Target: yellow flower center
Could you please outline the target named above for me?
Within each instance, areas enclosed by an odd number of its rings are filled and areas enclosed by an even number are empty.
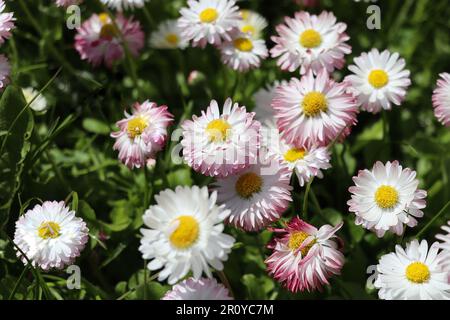
[[[291,234],[289,240],[288,245],[289,249],[293,251],[297,250],[310,235],[304,232],[300,231]],[[312,240],[308,245],[301,249],[301,252],[303,257],[307,255],[309,251],[312,247],[315,244],[316,240]]]
[[[399,195],[396,189],[390,186],[386,185],[382,185],[376,190],[375,195],[375,201],[380,208],[385,209],[393,208],[398,202],[399,198]]]
[[[229,131],[231,128],[230,124],[226,121],[222,119],[215,119],[210,122],[207,126],[206,131],[209,136],[210,141],[217,142],[222,141],[223,143],[228,136]]]
[[[200,17],[201,22],[206,23],[211,23],[215,21],[218,17],[218,13],[216,9],[212,8],[207,8],[201,12],[199,17]]]
[[[247,10],[243,9],[245,10],[241,10],[241,16],[244,21],[247,20],[248,20],[250,13],[250,12],[251,11]]]
[[[254,35],[256,32],[256,30],[254,26],[250,25],[246,25],[242,27],[241,30],[244,33],[248,33],[252,35]]]
[[[294,162],[298,160],[303,159],[306,153],[306,150],[298,148],[293,148],[289,150],[284,154],[284,159],[288,162]]]
[[[253,196],[253,194],[257,193],[261,191],[263,181],[261,177],[255,173],[251,172],[249,172],[240,176],[237,181],[235,185],[235,187],[237,194],[241,197],[245,199],[247,199]]]
[[[171,44],[173,45],[177,45],[179,41],[179,39],[177,35],[175,34],[168,34],[166,37],[166,41]]]
[[[312,29],[307,29],[301,34],[300,39],[300,43],[303,47],[308,48],[315,48],[321,45],[322,41],[322,38],[320,34],[316,31]]]
[[[170,241],[175,248],[184,249],[191,247],[195,243],[198,238],[199,234],[199,225],[196,219],[191,216],[180,216],[171,223],[179,223],[176,229],[170,236]]]
[[[101,13],[99,16],[100,22],[101,20],[102,27],[100,31],[100,37],[104,39],[111,39],[119,34],[118,33],[118,32],[114,25],[113,25],[109,16],[107,13]]]
[[[326,98],[323,94],[319,92],[314,91],[305,95],[303,100],[302,103],[303,112],[306,116],[311,117],[318,115],[321,112],[326,112],[328,108],[328,103]]]
[[[253,44],[251,40],[246,38],[239,38],[234,40],[234,44],[235,48],[239,50],[244,52],[248,52],[252,50],[253,48]]]
[[[38,229],[38,234],[41,238],[46,239],[50,238],[52,239],[56,238],[60,236],[60,228],[59,224],[56,223],[51,221],[45,221],[47,222],[42,222],[39,228]]]
[[[389,81],[389,76],[384,70],[378,69],[371,71],[368,77],[369,82],[374,88],[379,89],[387,85]]]
[[[148,122],[144,118],[139,116],[132,119],[128,121],[127,128],[127,132],[129,137],[133,139],[136,137],[141,135],[147,127],[148,126]]]
[[[430,271],[428,267],[424,264],[420,262],[414,262],[409,265],[406,269],[406,278],[410,281],[414,283],[422,283],[427,282],[430,278]]]

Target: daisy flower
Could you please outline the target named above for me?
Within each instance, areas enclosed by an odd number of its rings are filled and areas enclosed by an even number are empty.
[[[0,55],[0,91],[4,89],[10,82],[10,77],[11,67],[7,57],[5,55],[1,54]]]
[[[182,124],[183,134],[183,138],[181,142],[183,149],[183,156],[188,165],[196,171],[208,176],[226,177],[230,174],[234,174],[257,162],[257,153],[259,148],[260,128],[260,123],[254,120],[254,113],[248,113],[245,107],[240,107],[237,103],[233,104],[232,100],[228,98],[224,105],[222,114],[216,101],[212,100],[206,111],[202,111],[201,117],[193,116],[192,120],[187,120]]]
[[[241,19],[239,9],[235,4],[235,0],[188,0],[188,8],[182,8],[180,11],[181,16],[178,21],[179,26],[182,31],[181,36],[187,41],[193,40],[193,46],[205,47],[207,43],[215,45],[220,45],[223,40],[231,41],[231,33],[239,28],[239,23]]]
[[[5,41],[5,40],[10,38],[12,34],[11,35],[11,30],[15,29],[14,21],[16,20],[13,15],[15,15],[11,12],[4,12],[6,6],[4,1],[0,0],[0,45],[2,45]]]
[[[211,188],[217,191],[217,202],[224,205],[232,211],[226,220],[227,223],[244,230],[249,231],[257,231],[278,220],[289,205],[292,200],[290,192],[292,188],[290,185],[290,173],[286,166],[281,165],[280,161],[273,157],[267,157],[264,161],[260,161],[241,172],[216,181]]]
[[[124,57],[124,50],[122,42],[122,37],[124,38],[131,55],[137,57],[144,44],[144,34],[141,29],[140,23],[124,17],[121,13],[117,14],[115,20],[117,28],[106,12],[98,15],[94,14],[77,29],[77,34],[75,37],[75,47],[81,56],[81,59],[86,60],[96,67],[104,62],[110,68],[114,62]]]
[[[47,108],[47,101],[45,97],[36,90],[33,88],[29,87],[27,88],[23,88],[22,91],[25,98],[27,104],[30,103],[35,96],[38,95],[36,99],[31,103],[29,107],[33,110],[37,112],[42,112],[46,110]]]
[[[446,126],[450,126],[450,73],[441,73],[440,76],[442,78],[437,81],[437,88],[434,90],[432,99],[433,103],[434,111],[436,117],[442,124]]]
[[[59,7],[64,7],[66,8],[72,5],[76,5],[81,3],[83,1],[81,0],[56,0],[56,5]]]
[[[156,31],[152,33],[150,40],[151,47],[159,49],[185,49],[189,43],[183,39],[180,35],[181,31],[177,24],[177,20],[166,20],[159,25]]]
[[[341,69],[345,63],[344,55],[351,53],[351,47],[346,43],[350,38],[345,32],[347,25],[344,23],[336,23],[336,17],[330,12],[323,11],[319,16],[310,14],[304,11],[295,13],[295,18],[285,17],[285,24],[279,25],[275,28],[279,35],[271,38],[277,45],[271,49],[271,54],[273,58],[279,57],[277,64],[284,70],[292,72],[300,68],[300,73],[304,74],[311,70],[316,74],[324,68],[330,73],[336,69]]]
[[[264,29],[268,26],[267,20],[263,16],[256,12],[249,10],[241,10],[240,13],[242,19],[239,23],[239,28],[241,32],[250,35],[253,39],[258,39],[262,38],[262,33]]]
[[[135,168],[139,168],[143,166],[149,161],[154,161],[155,155],[165,146],[167,135],[167,127],[171,124],[173,117],[168,111],[168,106],[160,106],[158,107],[156,103],[147,101],[141,104],[137,103],[133,106],[133,110],[132,114],[125,113],[125,118],[115,123],[119,127],[119,131],[111,133],[111,137],[116,139],[113,149],[119,151],[119,159],[127,166],[131,169]]]
[[[347,92],[347,84],[343,83],[338,83],[331,79],[324,68],[315,78],[311,70],[299,80],[294,78],[286,85],[282,85],[278,87],[272,105],[275,110],[275,116],[277,119],[277,124],[284,140],[290,144],[302,146],[308,143],[319,145],[326,145],[335,139],[343,132],[345,128],[355,124],[358,109],[354,98],[351,94]]]
[[[250,36],[243,33],[239,33],[230,40],[232,41],[224,41],[220,46],[222,62],[235,70],[242,72],[248,71],[249,69],[258,68],[263,60],[268,57],[268,52],[264,40],[254,39]]]
[[[46,201],[41,205],[37,205],[20,217],[16,224],[16,228],[14,238],[14,242],[32,263],[32,264],[46,270],[54,268],[61,269],[68,265],[71,265],[80,254],[88,240],[88,229],[82,219],[75,216],[75,212],[66,207],[63,201],[59,202],[55,201]],[[28,264],[26,259],[18,249],[16,253],[18,257],[20,257],[24,264]]]
[[[272,242],[267,246],[274,252],[265,260],[269,274],[286,287],[291,292],[319,290],[325,285],[329,284],[328,279],[334,275],[338,275],[344,263],[344,256],[341,251],[342,249],[342,240],[334,234],[342,227],[342,223],[333,228],[331,225],[324,225],[318,229],[295,216],[284,229],[274,229],[273,231],[278,234]]]
[[[442,226],[441,229],[447,234],[440,234],[436,235],[436,238],[441,241],[439,247],[443,250],[442,254],[444,257],[443,261],[442,259],[442,264],[444,268],[450,272],[450,219],[448,222],[447,220],[447,225]],[[450,280],[450,273],[449,275],[449,282]]]
[[[100,1],[114,9],[121,11],[125,9],[127,9],[142,8],[148,0],[102,0]]]
[[[415,239],[406,245],[406,249],[403,249],[400,245],[396,245],[394,252],[384,255],[380,258],[377,268],[378,274],[374,286],[379,289],[378,295],[380,299],[391,300],[450,300],[450,285],[448,281],[448,272],[443,271],[439,263],[441,253],[439,253],[438,243],[433,243],[428,251],[428,245],[426,240],[419,241]]]
[[[178,186],[175,191],[168,189],[155,196],[156,204],[150,207],[143,216],[144,223],[149,229],[141,228],[142,236],[140,250],[144,259],[151,260],[147,266],[150,271],[161,269],[157,280],[162,281],[168,278],[168,283],[173,284],[179,281],[191,270],[195,279],[199,279],[204,272],[208,277],[212,277],[210,267],[219,270],[223,269],[223,261],[226,261],[235,241],[233,237],[223,233],[223,221],[229,214],[229,210],[216,204],[217,194],[213,193],[209,197],[207,187],[184,187]]]
[[[173,287],[172,290],[168,291],[162,299],[163,300],[233,300],[227,288],[220,284],[213,278],[202,278],[197,280],[193,278],[188,279],[183,281]]]
[[[404,229],[404,225],[411,227],[417,226],[417,219],[423,216],[422,210],[426,205],[426,201],[427,191],[418,189],[419,182],[416,178],[416,172],[408,168],[403,169],[398,161],[388,162],[385,165],[378,161],[371,170],[366,169],[359,172],[353,179],[355,186],[350,187],[351,199],[347,203],[349,206],[349,211],[355,213],[356,217],[356,224],[359,225],[376,233],[378,237],[383,237],[385,232],[389,230],[397,235],[401,235]]]
[[[289,82],[282,80],[284,81],[277,81],[265,87],[261,88],[253,95],[253,99],[255,102],[255,107],[253,110],[255,114],[255,119],[261,122],[262,124],[272,128],[276,128],[275,111],[272,106],[272,101],[274,98],[276,93],[276,89],[281,85],[287,85]]]
[[[398,53],[390,53],[387,49],[381,53],[376,49],[372,49],[369,53],[364,53],[360,56],[354,59],[355,64],[348,67],[353,74],[346,77],[345,81],[349,83],[349,91],[353,93],[361,106],[362,110],[374,113],[379,113],[382,109],[391,110],[393,104],[399,106],[405,98],[407,89],[411,82],[409,78],[410,74],[409,70],[404,69],[406,64],[404,59],[400,58]]]

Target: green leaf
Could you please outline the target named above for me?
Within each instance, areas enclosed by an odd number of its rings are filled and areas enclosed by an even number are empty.
[[[0,150],[0,224],[0,228],[5,225],[8,219],[11,205],[15,195],[20,185],[20,176],[24,166],[24,161],[27,154],[30,149],[29,139],[34,125],[32,114],[28,108],[25,111],[26,102],[24,97],[20,88],[11,85],[7,87],[0,101],[0,132],[6,131],[9,132],[1,137]]]
[[[82,123],[83,128],[87,131],[93,133],[103,135],[109,135],[111,131],[109,126],[105,123],[97,119],[91,118],[85,118]]]

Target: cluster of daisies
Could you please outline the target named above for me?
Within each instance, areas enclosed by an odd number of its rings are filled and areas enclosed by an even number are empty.
[[[345,140],[356,123],[359,111],[377,113],[402,104],[411,81],[405,61],[396,53],[374,49],[357,57],[349,67],[350,75],[340,82],[333,79],[332,72],[345,66],[345,58],[351,51],[345,23],[339,22],[331,11],[315,15],[303,11],[287,18],[276,29],[278,35],[271,37],[275,45],[269,52],[281,69],[300,74],[287,81],[276,82],[254,94],[256,106],[253,112],[228,98],[221,107],[214,99],[203,111],[182,123],[182,155],[185,163],[198,173],[214,178],[209,186],[179,187],[162,191],[144,214],[140,250],[149,270],[158,274],[158,280],[174,285],[163,299],[232,299],[231,291],[213,278],[213,270],[221,273],[235,242],[232,236],[224,232],[225,225],[249,232],[271,230],[275,235],[267,247],[270,253],[265,261],[268,273],[291,292],[319,290],[340,272],[345,262],[342,240],[337,234],[343,224],[315,227],[300,218],[304,212],[286,222],[281,218],[292,202],[292,181],[302,187],[323,176],[330,164],[332,146]],[[164,21],[150,37],[151,47],[163,49],[183,49],[190,45],[203,48],[208,44],[216,46],[221,52],[223,63],[238,71],[256,68],[269,54],[261,35],[268,22],[257,13],[239,9],[234,0],[189,0],[179,19]],[[381,237],[388,232],[401,236],[407,227],[415,227],[423,214],[427,193],[419,188],[416,172],[394,161],[385,163],[377,162],[372,169],[361,170],[353,179],[355,185],[350,188],[349,211],[355,214],[357,224]],[[439,241],[429,246],[427,242],[415,240],[380,258],[375,285],[381,299],[450,299],[450,227],[444,226],[445,234],[436,236]],[[17,221],[14,241],[20,259],[43,269],[62,268],[79,256],[88,239],[87,225],[62,202],[45,202],[28,211]],[[75,46],[81,57],[95,66],[102,64],[110,67],[127,54],[138,56],[146,39],[139,22],[125,16],[123,10],[145,5],[143,0],[101,0],[119,11],[113,16],[103,13],[93,15],[76,31]],[[131,169],[152,167],[167,141],[168,129],[174,119],[168,108],[146,100],[134,105],[117,124],[118,130],[112,133],[120,161]],[[450,125],[450,74],[442,74],[432,98],[437,118],[445,125]],[[58,1],[57,4],[66,6],[80,1]],[[0,29],[0,41],[10,35]],[[7,14],[12,28],[12,14]]]

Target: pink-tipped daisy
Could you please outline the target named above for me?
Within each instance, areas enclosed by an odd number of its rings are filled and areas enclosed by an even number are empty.
[[[215,45],[219,45],[224,41],[231,41],[231,33],[239,29],[239,23],[241,19],[239,9],[235,4],[235,0],[188,0],[188,8],[182,8],[180,11],[179,26],[182,31],[182,37],[187,41],[193,40],[193,46],[205,47],[207,43]]]
[[[183,149],[183,156],[188,165],[196,171],[208,176],[225,177],[231,174],[234,174],[257,162],[257,155],[259,147],[260,131],[260,123],[254,120],[254,113],[247,112],[245,107],[241,107],[229,98],[225,101],[222,113],[220,111],[216,101],[212,100],[206,111],[202,111],[201,117],[193,116],[192,120],[187,120],[182,124],[183,134],[183,138],[181,142]]]
[[[4,1],[0,0],[0,45],[2,45],[5,41],[5,40],[10,38],[12,34],[11,32],[15,27],[14,22],[16,19],[14,18],[14,14],[11,12],[4,12],[6,6]]]
[[[450,126],[450,73],[441,73],[440,78],[437,82],[437,88],[434,90],[432,100],[433,101],[434,113],[436,117],[442,124],[446,126]]]
[[[231,41],[224,41],[220,47],[222,62],[235,70],[242,72],[248,71],[249,69],[258,68],[260,65],[262,60],[266,59],[268,55],[268,51],[265,44],[264,40],[258,39],[254,39],[249,35],[242,33],[238,33],[232,37]]]
[[[162,300],[229,300],[233,299],[230,294],[227,288],[220,284],[213,278],[202,278],[197,280],[193,278],[188,279],[183,281],[174,286],[171,290],[166,293]]]
[[[56,0],[56,4],[58,7],[62,7],[66,8],[72,5],[76,5],[81,3],[83,1],[81,0]]]
[[[449,282],[450,280],[450,219],[448,222],[447,220],[447,225],[444,225],[440,228],[447,234],[440,234],[436,235],[436,238],[442,242],[438,245],[442,250],[444,259],[442,261],[442,265],[445,270],[448,270],[449,274]]]
[[[145,2],[150,0],[101,0],[103,3],[114,9],[121,11],[125,9],[127,9],[142,8],[145,4]]]
[[[262,124],[272,128],[276,127],[275,111],[272,105],[272,101],[275,96],[277,87],[278,88],[281,84],[286,86],[289,82],[282,80],[284,81],[277,81],[265,87],[259,89],[253,96],[255,104],[255,108],[253,110],[255,114],[255,118],[262,123]]]
[[[346,77],[345,82],[349,82],[349,91],[357,97],[358,101],[361,106],[362,110],[374,113],[378,113],[382,110],[392,110],[392,104],[399,106],[405,98],[407,89],[411,83],[409,78],[410,74],[409,70],[404,69],[406,64],[404,59],[400,58],[398,53],[391,53],[387,50],[380,53],[377,49],[373,49],[368,53],[364,53],[360,56],[354,59],[355,65],[350,65],[349,70],[354,73]]]
[[[289,205],[292,200],[290,192],[292,188],[290,185],[290,173],[286,166],[283,166],[277,158],[273,157],[268,157],[239,173],[222,179],[217,179],[216,183],[213,184],[212,189],[217,191],[218,199],[218,203],[225,205],[231,212],[225,222],[243,230],[250,231],[257,231],[278,220]]]
[[[343,68],[345,61],[345,55],[351,53],[351,47],[346,43],[350,38],[345,32],[347,25],[344,23],[336,23],[336,18],[333,13],[324,11],[319,15],[313,15],[304,11],[296,13],[294,18],[286,17],[285,24],[278,25],[276,28],[278,35],[271,38],[277,45],[271,49],[271,54],[274,58],[279,57],[277,64],[283,69],[292,72],[300,68],[300,73],[304,74],[311,70],[316,74],[324,68],[329,72]]]
[[[355,124],[358,110],[354,97],[347,92],[347,85],[344,83],[338,83],[331,79],[325,69],[324,69],[315,77],[311,71],[299,80],[294,78],[286,85],[282,85],[278,87],[272,105],[275,110],[275,116],[277,120],[277,124],[283,138],[287,143],[300,146],[310,143],[317,145],[326,145],[338,137],[346,128]]]
[[[75,216],[75,212],[66,207],[64,201],[46,201],[41,205],[37,205],[20,217],[16,224],[16,228],[14,238],[14,242],[26,256],[26,259],[18,249],[16,253],[18,257],[20,257],[24,264],[28,263],[27,259],[31,261],[33,266],[37,266],[45,270],[54,269],[61,269],[73,263],[75,258],[79,256],[89,238],[88,233],[89,231],[82,219]]]
[[[391,300],[450,300],[450,287],[448,271],[443,270],[440,263],[443,254],[439,252],[438,243],[433,243],[429,249],[427,241],[423,239],[420,243],[416,238],[406,245],[406,249],[403,249],[400,245],[396,245],[394,252],[384,255],[381,257],[377,266],[377,277],[374,284],[376,288],[380,289],[378,293],[380,299]]]
[[[135,21],[131,18],[126,18],[120,13],[117,14],[115,20],[116,26],[107,13],[98,14],[94,14],[77,29],[77,34],[75,37],[75,49],[79,52],[81,59],[86,60],[95,66],[105,63],[110,68],[115,61],[124,58],[125,50],[122,41],[123,38],[131,55],[137,57],[144,44],[144,34],[138,21]]]
[[[295,216],[284,229],[273,229],[278,234],[274,240],[267,246],[274,251],[265,261],[269,274],[286,287],[290,292],[304,291],[321,290],[322,286],[329,284],[328,279],[334,275],[338,275],[344,263],[344,256],[342,253],[342,240],[334,234],[342,227],[342,223],[333,228],[331,225],[324,225],[318,229]]]
[[[5,55],[1,54],[0,55],[0,91],[2,91],[10,82],[10,77],[11,67],[7,57]]]
[[[355,213],[356,217],[356,224],[375,232],[378,237],[383,237],[388,230],[400,236],[404,230],[404,225],[411,227],[417,226],[417,222],[416,218],[420,218],[424,215],[422,210],[426,205],[426,201],[427,191],[418,189],[419,182],[416,178],[416,172],[408,168],[403,169],[398,161],[384,163],[377,161],[371,171],[367,169],[359,171],[358,176],[352,177],[355,185],[348,189],[351,194],[351,200],[348,201],[349,211]]]
[[[167,128],[173,120],[173,116],[168,111],[167,106],[158,106],[156,103],[147,101],[141,104],[137,103],[133,106],[132,114],[125,113],[126,118],[119,121],[115,124],[119,127],[119,131],[112,133],[111,136],[116,139],[113,149],[119,151],[119,159],[127,166],[131,169],[135,168],[139,168],[145,165],[149,162],[153,162],[156,154],[162,149],[166,142],[167,134]]]

